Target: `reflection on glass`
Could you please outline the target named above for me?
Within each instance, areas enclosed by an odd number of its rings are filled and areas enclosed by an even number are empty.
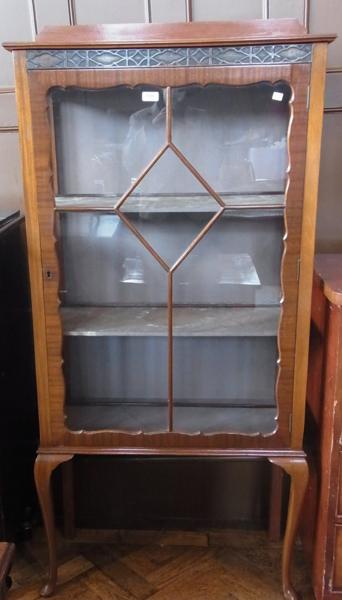
[[[161,88],[148,86],[138,86],[134,88],[121,86],[106,90],[56,89],[51,92],[53,105],[58,171],[58,181],[59,193],[63,195],[92,194],[100,195],[104,194],[121,195],[133,183],[140,173],[163,146],[166,140],[165,127],[165,94]],[[152,96],[146,96],[146,91],[153,92]]]
[[[223,254],[219,256],[219,260],[222,270],[219,284],[234,285],[238,284],[241,285],[254,285],[259,286],[261,285],[259,277],[252,258],[249,254],[244,253],[236,254]]]
[[[123,277],[121,281],[123,283],[135,283],[140,284],[144,283],[144,278],[143,263],[140,258],[136,257],[137,258],[125,258],[123,265],[124,273]]]
[[[61,267],[60,297],[62,302],[60,310],[64,335],[63,353],[66,390],[65,414],[67,426],[73,430],[92,430],[109,429],[129,431],[159,432],[168,430],[167,383],[167,344],[166,273],[116,215],[101,213],[70,213],[60,213],[57,225],[58,251]]]
[[[166,277],[159,264],[130,231],[120,218],[114,214],[83,212],[59,213],[58,242],[62,274],[61,293],[62,302],[66,305],[93,306],[137,305],[137,306],[165,304],[167,295]],[[127,283],[126,279],[133,274],[138,283]]]
[[[255,211],[255,218],[245,217],[245,211],[234,211],[234,215],[224,213],[184,261],[176,270],[174,278],[174,304],[233,306],[248,306],[279,305],[281,296],[280,271],[283,247],[284,224],[282,215],[273,216],[271,210],[267,213]]]
[[[285,187],[288,160],[287,149],[287,135],[289,119],[289,101],[291,97],[291,90],[288,84],[280,82],[275,84],[263,83],[246,86],[234,86],[212,85],[202,87],[194,85],[173,90],[173,140],[175,144],[217,192],[223,195],[235,192],[283,192]]]

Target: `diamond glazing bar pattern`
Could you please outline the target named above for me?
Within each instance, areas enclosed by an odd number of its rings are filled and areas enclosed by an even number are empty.
[[[27,66],[29,70],[50,69],[99,69],[130,68],[181,67],[248,65],[303,63],[312,63],[312,44],[307,44],[276,45],[228,47],[156,48],[134,49],[105,49],[93,50],[89,49],[69,50],[27,50]]]

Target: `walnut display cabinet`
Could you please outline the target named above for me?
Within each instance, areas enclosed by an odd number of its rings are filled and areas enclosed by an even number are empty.
[[[289,575],[291,554],[308,474],[305,454],[302,449],[315,223],[327,45],[333,36],[308,35],[295,20],[273,21],[59,27],[44,29],[35,42],[5,44],[14,53],[26,204],[40,422],[40,446],[34,472],[47,533],[50,556],[50,575],[42,595],[53,593],[57,575],[54,522],[49,478],[56,467],[77,454],[218,457],[229,459],[267,459],[291,475],[291,489],[283,558],[283,596],[296,599]]]

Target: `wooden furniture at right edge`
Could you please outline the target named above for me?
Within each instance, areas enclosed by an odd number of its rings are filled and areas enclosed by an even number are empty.
[[[342,600],[342,490],[341,483],[342,447],[341,443],[342,365],[342,254],[324,254],[316,256],[313,288],[308,393],[308,436],[313,448],[313,466],[307,498],[307,509],[304,518],[304,543],[313,557],[313,583],[316,600]]]

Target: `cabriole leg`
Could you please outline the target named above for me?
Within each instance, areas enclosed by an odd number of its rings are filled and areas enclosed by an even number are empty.
[[[66,454],[38,454],[35,463],[35,467],[34,471],[36,487],[39,499],[47,538],[49,555],[49,570],[48,581],[41,591],[41,595],[45,597],[50,596],[55,590],[57,578],[57,563],[56,540],[53,503],[51,489],[51,476],[53,472],[59,465],[72,459],[74,455]]]
[[[290,570],[294,544],[297,532],[300,515],[309,478],[309,472],[306,458],[273,458],[269,458],[270,462],[284,469],[291,477],[291,482],[287,521],[286,529],[283,548],[282,565],[282,583],[284,598],[287,600],[297,600],[298,597],[291,583]]]

